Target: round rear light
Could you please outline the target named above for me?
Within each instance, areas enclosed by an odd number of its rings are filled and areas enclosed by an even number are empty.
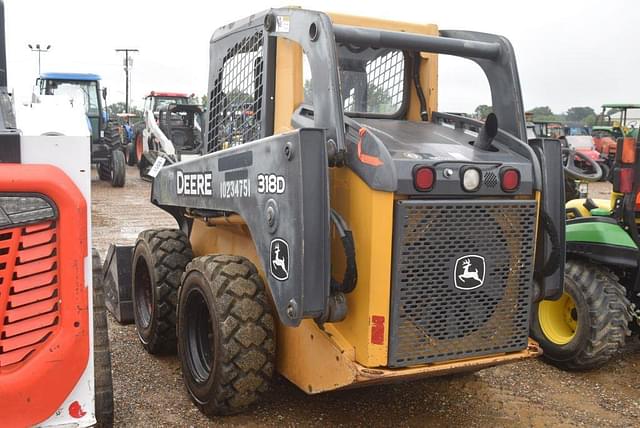
[[[507,168],[509,169],[504,169],[501,173],[501,187],[503,191],[508,192],[513,192],[517,190],[520,184],[520,175],[517,169]]]
[[[465,191],[470,192],[476,191],[479,189],[481,182],[481,174],[479,170],[475,168],[465,168],[462,173],[462,186]]]
[[[413,177],[414,179],[414,186],[417,191],[423,192],[428,191],[432,189],[435,182],[435,172],[431,167],[418,167],[414,169]]]

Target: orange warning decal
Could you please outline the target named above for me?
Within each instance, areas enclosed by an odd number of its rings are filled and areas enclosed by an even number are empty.
[[[372,166],[376,167],[384,164],[378,157],[377,157],[363,153],[362,150],[363,139],[366,133],[366,128],[360,128],[359,133],[359,139],[357,144],[358,158],[362,163]]]

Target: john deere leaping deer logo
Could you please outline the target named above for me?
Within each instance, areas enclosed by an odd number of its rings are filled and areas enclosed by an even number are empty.
[[[273,277],[281,281],[287,280],[289,276],[289,248],[287,243],[284,239],[276,238],[271,241],[270,250],[270,272]]]
[[[456,288],[464,290],[469,290],[477,288],[483,285],[485,277],[485,260],[483,256],[477,255],[466,255],[457,259],[454,270],[454,283]]]

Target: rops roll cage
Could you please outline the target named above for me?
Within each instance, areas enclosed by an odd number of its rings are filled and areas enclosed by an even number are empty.
[[[265,46],[269,45],[268,40],[278,37],[290,40],[300,45],[307,57],[314,81],[312,94],[315,126],[326,130],[327,141],[338,148],[338,153],[346,151],[344,116],[336,44],[341,43],[365,47],[395,49],[406,51],[434,53],[461,57],[477,63],[485,74],[490,86],[493,110],[499,119],[500,133],[510,148],[531,161],[534,168],[534,188],[541,190],[541,175],[539,162],[527,143],[525,121],[519,79],[513,47],[507,39],[501,36],[477,32],[454,30],[440,30],[440,36],[435,36],[334,24],[328,15],[321,12],[290,8],[271,9],[221,28],[214,33],[212,40],[218,42],[233,33],[263,27],[265,34]],[[467,125],[481,127],[482,123],[472,119],[436,113],[430,118],[435,123],[445,118],[460,127]]]

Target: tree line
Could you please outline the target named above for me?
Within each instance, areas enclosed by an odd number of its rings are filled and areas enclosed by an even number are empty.
[[[578,122],[583,124],[586,126],[591,126],[595,124],[597,115],[594,109],[590,107],[572,107],[563,113],[554,113],[549,106],[540,106],[527,111],[527,113],[532,115],[532,121],[548,121],[571,122]],[[475,110],[474,113],[477,118],[484,120],[488,114],[492,112],[492,107],[487,105],[478,105]]]

